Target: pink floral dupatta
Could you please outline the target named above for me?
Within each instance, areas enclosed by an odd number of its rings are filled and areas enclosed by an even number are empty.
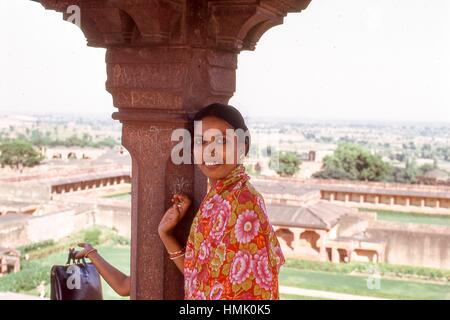
[[[185,281],[185,299],[245,299],[249,300],[264,299],[279,299],[278,284],[278,275],[280,267],[285,261],[277,238],[269,221],[263,198],[251,185],[243,165],[239,165],[226,177],[218,181],[211,188],[201,204],[192,224],[186,248],[184,271]]]

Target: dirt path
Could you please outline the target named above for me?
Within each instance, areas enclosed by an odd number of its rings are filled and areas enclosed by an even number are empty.
[[[279,286],[280,294],[286,294],[304,296],[319,298],[331,299],[338,300],[388,300],[386,299],[368,296],[364,296],[356,295],[341,293],[325,291],[308,289],[299,288],[283,286]]]

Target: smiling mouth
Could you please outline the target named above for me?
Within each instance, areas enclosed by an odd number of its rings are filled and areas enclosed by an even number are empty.
[[[220,163],[216,161],[205,161],[203,164],[207,167],[216,167],[220,165]]]

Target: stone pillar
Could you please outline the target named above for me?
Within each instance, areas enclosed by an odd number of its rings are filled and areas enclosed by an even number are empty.
[[[8,267],[7,261],[6,258],[4,258],[0,256],[0,276],[7,273]]]
[[[340,255],[338,249],[336,247],[332,247],[331,250],[332,262],[335,263],[340,263]]]
[[[379,263],[380,258],[379,255],[378,251],[375,251],[375,253],[372,258],[371,261],[373,263]]]
[[[188,117],[199,108],[214,101],[226,103],[234,91],[236,62],[237,55],[233,53],[203,49],[169,48],[116,48],[108,50],[106,58],[108,74],[107,89],[111,92],[115,106],[120,108],[118,112],[113,113],[113,118],[122,121],[122,142],[132,157],[132,214],[131,251],[132,297],[138,299],[156,298],[175,299],[183,296],[182,275],[167,255],[157,232],[157,227],[164,212],[170,205],[170,199],[173,194],[179,192],[187,193],[195,202],[193,208],[198,206],[206,191],[206,180],[193,165],[175,165],[171,160],[172,147],[180,141],[170,141],[173,131],[180,128],[190,129]],[[180,243],[184,245],[194,212],[191,212],[177,234]],[[179,283],[178,287],[172,284]]]
[[[390,198],[390,205],[394,205],[395,203],[395,198],[396,197],[392,196]]]
[[[377,253],[378,255],[378,258],[377,263],[384,263],[385,261],[385,248],[380,249]]]
[[[332,192],[330,194],[330,202],[334,202],[335,200],[335,194],[336,193]]]
[[[170,196],[175,192],[187,192],[194,200],[194,208],[198,206],[206,190],[206,181],[192,165],[174,165],[170,160],[171,149],[176,142],[171,142],[171,133],[178,128],[188,128],[192,114],[207,104],[214,102],[227,103],[235,90],[235,72],[238,53],[242,50],[253,50],[260,37],[271,27],[281,24],[285,15],[290,12],[299,12],[307,7],[311,0],[252,0],[248,1],[234,0],[225,1],[147,0],[88,1],[82,0],[41,0],[43,7],[63,12],[64,18],[79,23],[89,46],[106,48],[107,78],[106,87],[113,97],[113,102],[118,111],[111,116],[122,123],[122,143],[129,151],[132,159],[131,270],[132,283],[131,298],[136,299],[174,299],[183,297],[183,277],[167,256],[157,233],[157,227],[161,217],[169,205]],[[192,211],[177,232],[180,242],[184,242],[193,216]]]
[[[291,228],[290,231],[293,232],[294,239],[293,240],[291,244],[292,246],[294,255],[299,252],[301,252],[302,242],[300,238],[302,233],[305,231],[305,230],[306,229],[294,227],[296,228]]]
[[[323,262],[328,261],[328,255],[326,249],[326,244],[328,236],[326,231],[320,231],[319,234],[320,234],[319,245],[320,246],[319,251],[320,261],[322,261]]]

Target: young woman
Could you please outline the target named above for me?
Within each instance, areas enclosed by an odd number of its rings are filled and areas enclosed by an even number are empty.
[[[250,149],[250,139],[238,139],[237,135],[228,133],[239,129],[244,132],[248,131],[242,115],[232,106],[217,104],[212,104],[199,111],[194,118],[196,125],[201,123],[201,131],[194,129],[194,158],[200,169],[209,179],[209,190],[202,202],[192,224],[188,240],[183,251],[183,244],[177,243],[171,232],[185,214],[191,202],[185,195],[175,195],[173,200],[175,203],[164,215],[159,226],[159,234],[171,257],[185,277],[185,299],[278,299],[278,275],[279,269],[284,260],[279,244],[268,218],[263,198],[252,186],[244,168],[239,150],[245,150],[245,156]],[[212,129],[218,133],[214,136],[205,134]],[[209,160],[210,155],[205,151],[210,150],[214,153]],[[239,143],[244,143],[246,148],[239,148]],[[226,148],[231,143],[236,147]]]
[[[279,299],[278,284],[278,273],[284,259],[279,243],[268,218],[263,198],[252,186],[242,164],[243,157],[247,154],[250,148],[250,139],[245,121],[239,111],[232,106],[220,104],[212,104],[200,110],[194,117],[194,160],[208,179],[209,189],[198,210],[191,226],[190,233],[186,244],[180,244],[171,233],[183,218],[191,205],[191,200],[184,194],[175,194],[172,199],[173,204],[166,212],[161,220],[158,230],[160,237],[168,252],[169,256],[184,275],[185,299]],[[129,294],[129,278],[105,262],[94,249],[86,244],[81,244],[85,249],[77,256],[88,256],[97,267],[100,273],[116,292]],[[246,137],[238,134],[243,132],[247,133]]]

